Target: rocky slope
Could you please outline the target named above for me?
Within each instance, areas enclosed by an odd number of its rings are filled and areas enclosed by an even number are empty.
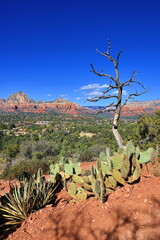
[[[76,114],[74,115],[80,114],[83,110],[83,112],[87,110],[77,104],[66,100],[62,98],[59,98],[54,101],[42,102],[44,101],[37,101],[37,102],[29,98],[24,92],[20,91],[16,93],[15,93],[6,99],[0,99],[0,112],[35,112],[39,113],[52,112],[56,112],[70,114]]]

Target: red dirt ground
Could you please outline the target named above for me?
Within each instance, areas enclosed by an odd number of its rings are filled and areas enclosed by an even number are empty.
[[[57,206],[48,205],[43,209],[31,214],[22,224],[20,228],[19,228],[8,236],[7,240],[87,240],[160,240],[160,178],[152,175],[147,175],[145,171],[139,183],[132,185],[128,185],[128,184],[121,188],[119,188],[109,196],[107,201],[103,203],[92,198],[77,204],[78,203],[69,203],[70,198],[63,189],[58,195],[58,201]],[[8,187],[8,183],[1,181],[0,189],[5,187],[5,191]],[[0,195],[4,192],[2,189]]]

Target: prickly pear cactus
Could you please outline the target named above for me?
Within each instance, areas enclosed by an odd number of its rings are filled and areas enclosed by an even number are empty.
[[[90,169],[91,171],[91,175],[92,179],[96,179],[96,171],[93,165],[91,165],[91,169]]]
[[[119,183],[123,185],[125,185],[125,181],[122,177],[121,173],[118,171],[113,169],[112,174],[113,178]]]
[[[111,169],[112,168],[112,164],[110,158],[110,149],[108,148],[106,148],[106,152],[105,153],[103,152],[100,153],[99,158],[99,159],[103,162]]]
[[[77,192],[76,186],[75,183],[71,182],[69,185],[68,190],[68,194],[71,196],[75,196]]]
[[[128,172],[126,168],[123,166],[122,167],[120,170],[122,178],[124,178],[126,181],[128,177]]]
[[[107,175],[111,175],[111,170],[108,166],[108,165],[102,163],[102,167],[100,168],[102,168],[102,172]]]
[[[123,163],[122,167],[124,167],[126,169],[127,173],[128,176],[130,169],[131,165],[130,161],[125,153],[123,156]]]
[[[108,180],[112,185],[111,187],[116,188],[117,186],[117,181],[112,177],[114,176],[110,176],[109,175]],[[107,187],[107,186],[106,185],[106,187]]]
[[[147,163],[151,161],[153,161],[155,152],[153,148],[149,148],[148,150],[143,152],[140,154],[139,163],[142,164]]]
[[[123,147],[119,147],[118,151],[116,152],[121,155],[125,153],[125,148]]]
[[[81,167],[80,166],[76,166],[75,169],[75,173],[78,175],[80,175],[82,171]]]
[[[85,191],[81,191],[77,193],[76,196],[77,201],[79,202],[83,201],[87,199],[87,193]]]
[[[97,168],[99,172],[101,169],[101,163],[100,159],[97,159]]]
[[[76,183],[80,185],[82,185],[84,182],[83,178],[75,174],[72,176],[72,180]]]
[[[123,163],[123,155],[118,155],[117,153],[117,156],[112,156],[111,158],[112,164],[112,168],[116,170],[118,170],[122,167]]]
[[[83,184],[83,188],[87,191],[93,192],[92,191],[92,186],[90,184],[84,183]]]
[[[106,148],[106,155],[109,160],[110,157],[110,149],[108,148]]]
[[[106,188],[110,188],[114,186],[113,185],[111,181],[110,182],[109,178],[106,178],[105,183]]]
[[[101,184],[100,180],[96,180],[93,186],[93,192],[95,193],[97,198],[99,198],[101,193]]]
[[[133,152],[134,153],[135,152],[135,148],[132,142],[130,141],[129,141],[126,146],[125,149],[127,157],[130,158]]]
[[[100,159],[104,162],[108,161],[107,160],[107,157],[105,153],[103,152],[101,152],[99,156]]]
[[[135,155],[138,160],[140,156],[140,149],[137,145],[135,152]]]
[[[84,182],[84,183],[91,184],[91,182],[88,176],[83,176],[82,178]]]
[[[69,164],[68,163],[64,165],[64,169],[65,173],[67,173],[69,175],[73,175],[73,167]]]
[[[128,179],[128,183],[133,183],[139,179],[140,178],[141,170],[141,169],[138,165],[134,170],[133,175],[131,175]]]

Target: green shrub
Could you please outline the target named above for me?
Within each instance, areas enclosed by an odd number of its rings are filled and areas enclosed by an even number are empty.
[[[18,178],[25,172],[26,172],[32,175],[33,174],[35,174],[40,167],[42,169],[44,173],[47,173],[49,171],[49,167],[51,162],[49,161],[39,160],[35,160],[27,161],[23,160],[15,164],[11,167],[6,167],[3,171],[1,177],[1,178],[6,179],[11,179]]]

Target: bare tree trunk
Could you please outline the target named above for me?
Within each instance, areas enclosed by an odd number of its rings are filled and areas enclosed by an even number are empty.
[[[120,112],[119,111],[115,113],[113,120],[113,125],[112,130],[117,142],[120,148],[121,147],[123,146],[123,140],[121,136],[118,131],[118,123],[120,116]]]
[[[123,147],[124,145],[123,144],[123,140],[120,135],[117,128],[113,126],[112,130],[117,142],[119,146],[119,147]]]
[[[118,131],[118,124],[121,113],[122,108],[126,105],[129,99],[133,99],[134,96],[139,96],[145,93],[150,90],[145,89],[143,85],[139,82],[135,80],[136,74],[137,72],[135,71],[132,73],[130,79],[126,81],[122,82],[119,81],[119,71],[118,67],[119,63],[119,58],[122,51],[120,51],[117,55],[116,59],[113,58],[110,54],[110,42],[108,39],[108,48],[106,52],[101,52],[97,50],[98,53],[106,58],[113,63],[115,70],[115,77],[111,76],[110,74],[106,74],[102,71],[101,73],[97,72],[93,65],[94,64],[90,64],[92,69],[91,71],[95,74],[101,77],[103,76],[108,77],[111,81],[105,91],[103,91],[102,95],[88,99],[88,101],[95,102],[99,101],[99,100],[103,99],[107,100],[108,99],[114,99],[114,101],[110,104],[109,104],[102,108],[99,112],[108,111],[113,111],[114,113],[112,125],[112,130],[118,144],[120,148],[121,147],[123,146],[123,140],[121,136]],[[132,93],[128,95],[123,104],[122,103],[122,98],[123,88],[128,86],[132,87],[132,84],[137,84],[142,87],[146,91]],[[113,107],[113,110],[110,108]],[[114,92],[110,91],[114,90]],[[119,94],[115,94],[115,92],[117,93]],[[110,92],[111,94],[108,93]]]

